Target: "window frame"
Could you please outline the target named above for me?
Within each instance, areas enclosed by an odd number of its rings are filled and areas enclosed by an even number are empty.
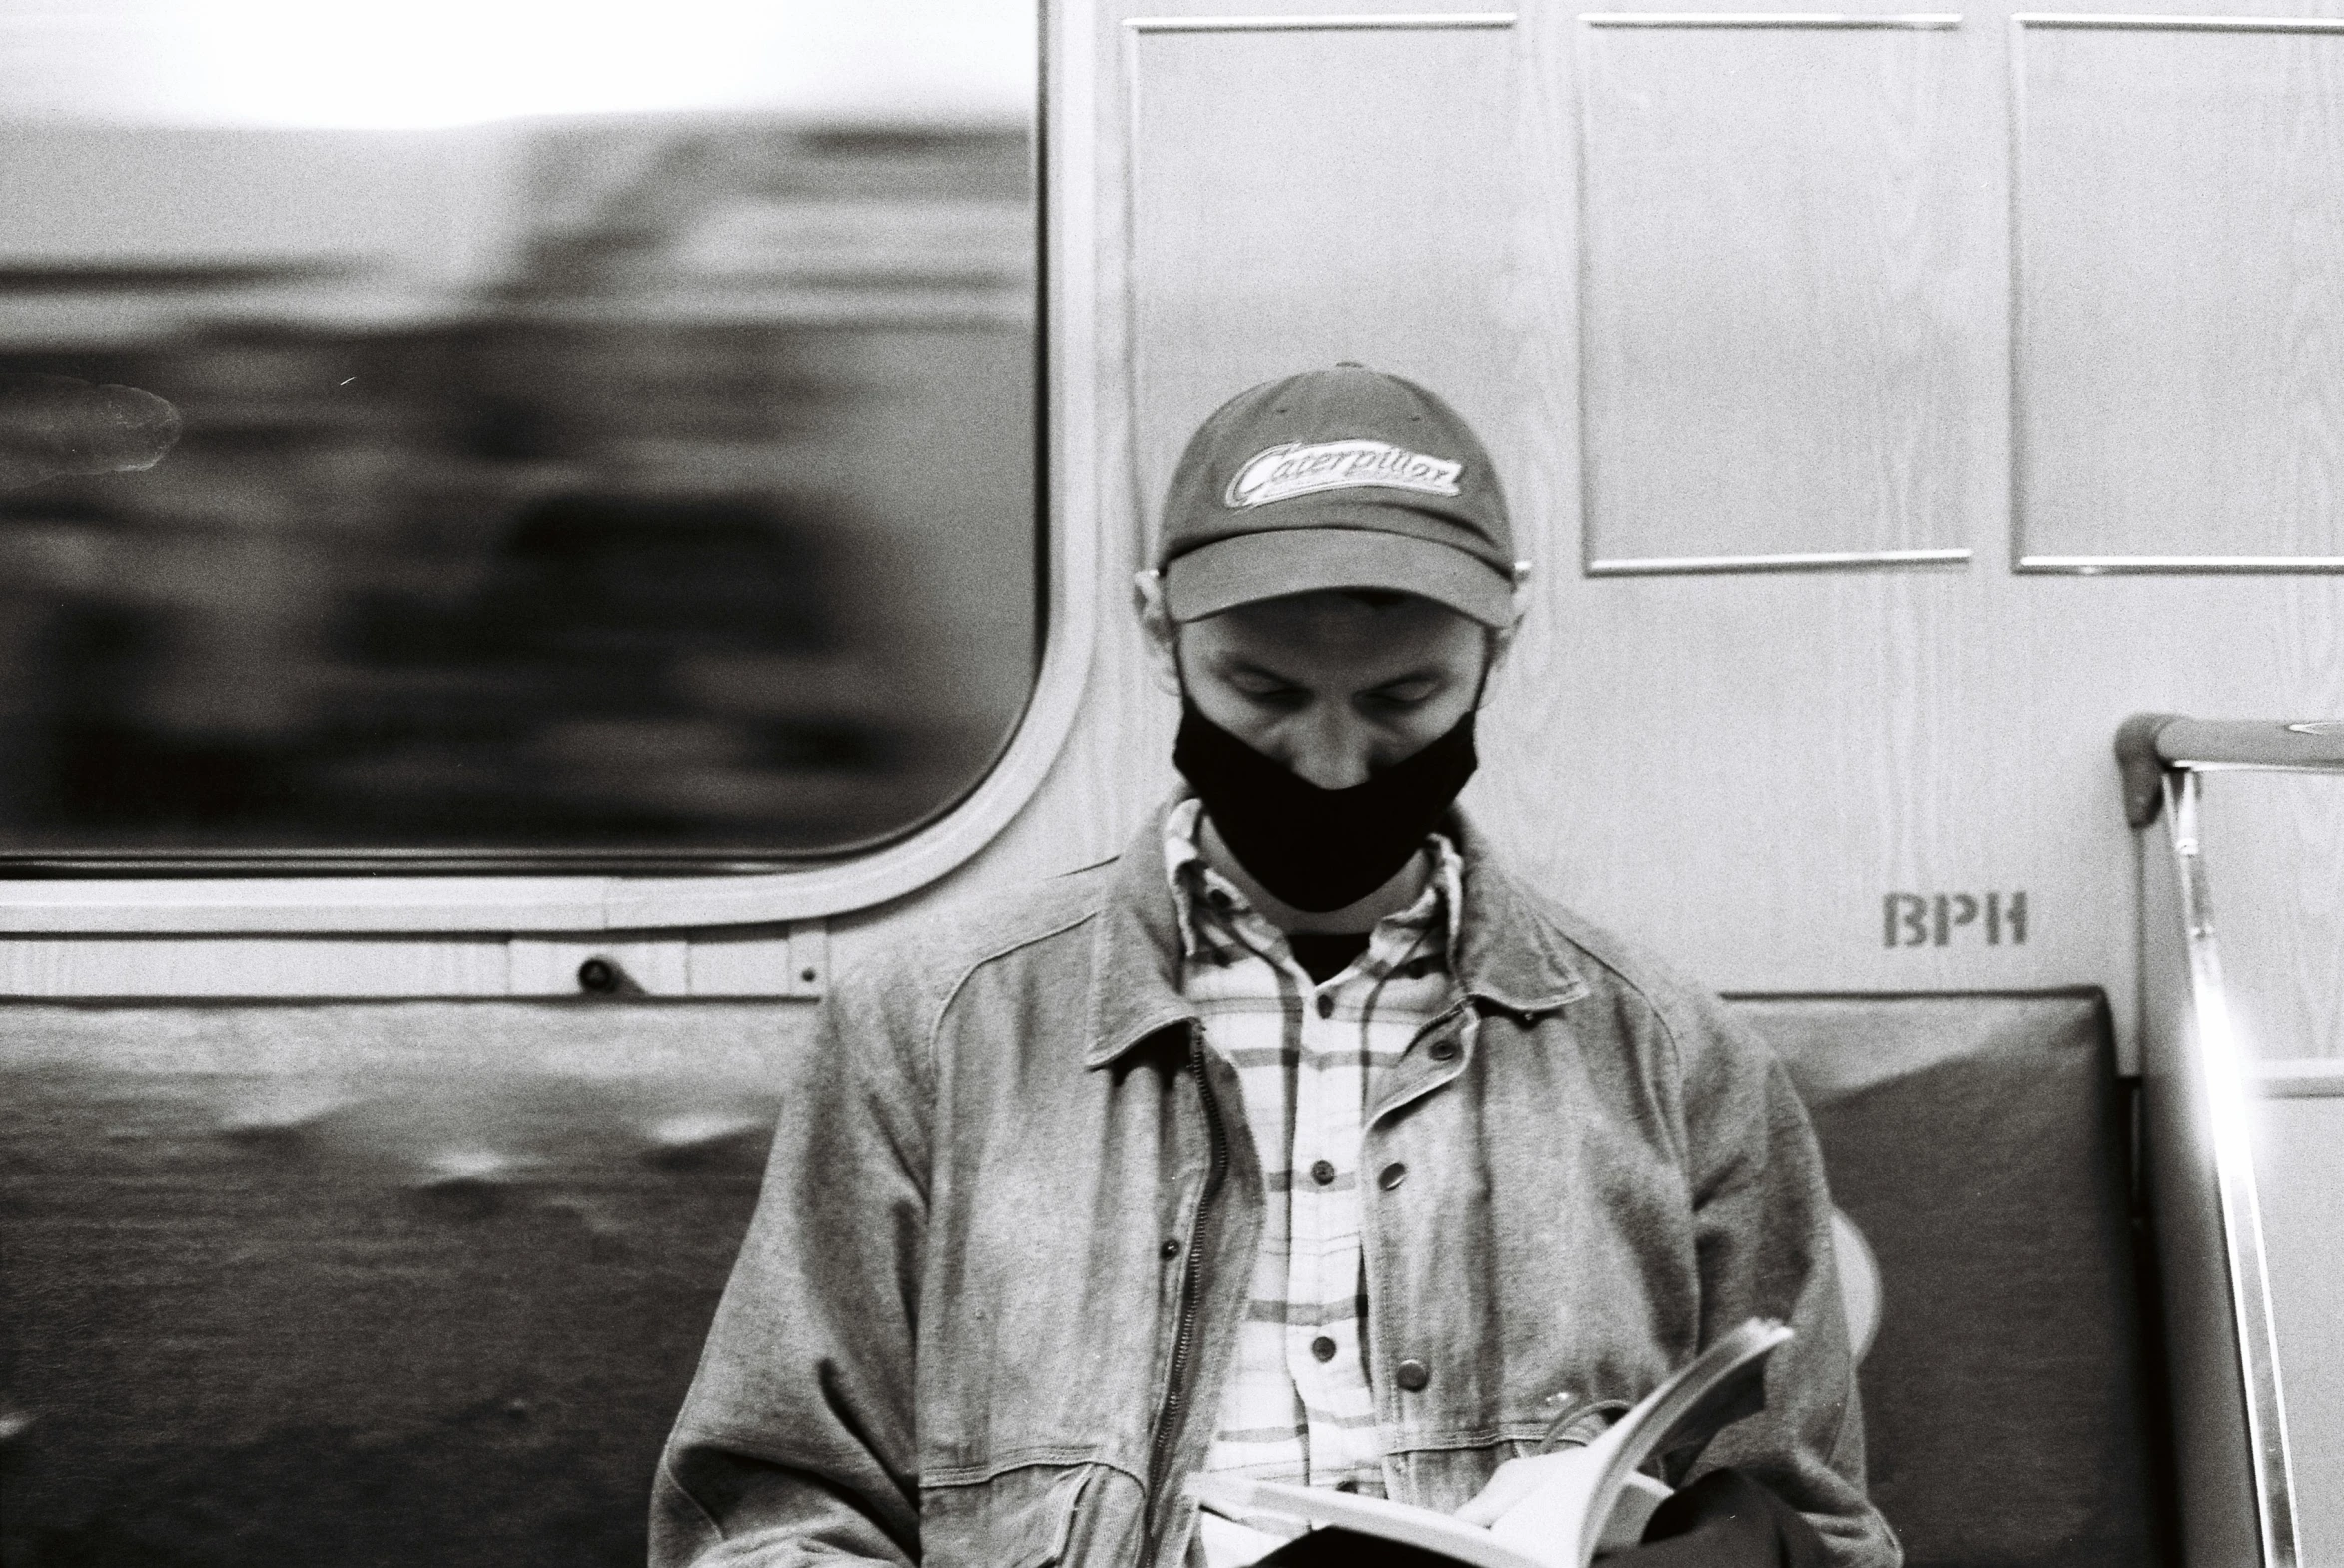
[[[361,875],[0,876],[0,937],[261,934],[315,936],[642,931],[804,922],[864,909],[916,892],[963,865],[997,836],[1031,801],[1066,744],[1088,683],[1097,623],[1096,457],[1093,435],[1096,312],[1089,290],[1054,288],[1055,281],[1089,276],[1095,232],[1093,171],[1087,126],[1090,95],[1086,29],[1061,25],[1065,0],[1037,0],[1039,76],[1035,107],[1037,291],[1035,324],[1037,511],[1042,646],[1032,690],[1003,750],[976,785],[943,812],[904,835],[859,853],[780,869],[663,876],[526,870],[494,874],[399,874],[391,868],[416,858],[410,851],[384,852],[386,871]],[[1077,134],[1061,139],[1050,134],[1061,114]]]

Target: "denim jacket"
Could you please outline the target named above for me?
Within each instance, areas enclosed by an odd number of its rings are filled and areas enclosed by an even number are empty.
[[[856,1561],[950,1568],[1175,1568],[1186,1561],[1195,1512],[1182,1493],[1210,1441],[1262,1224],[1264,1192],[1235,1079],[1175,987],[1180,942],[1162,866],[1160,817],[1120,859],[913,930],[869,968],[836,976],[815,1046],[790,1061],[762,1198],[654,1482],[651,1563],[767,1568]],[[1703,995],[1514,882],[1469,827],[1456,825],[1466,864],[1455,947],[1458,995],[1375,1087],[1362,1158],[1368,1365],[1394,1499],[1451,1511],[1548,1430],[1563,1395],[1576,1410],[1619,1409],[1748,1315],[1781,1317],[1798,1332],[1769,1362],[1766,1410],[1721,1433],[1699,1466],[1738,1465],[1810,1516],[1841,1568],[1895,1568],[1900,1549],[1863,1494],[1863,1431],[1834,1270],[1825,1181],[1808,1120],[1780,1066]]]

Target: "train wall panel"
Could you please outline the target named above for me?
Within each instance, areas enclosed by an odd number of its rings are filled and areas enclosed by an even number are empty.
[[[2344,29],[2300,31],[2193,24],[2108,28],[2067,26],[2044,18],[2014,30],[2017,268],[2018,502],[2027,556],[2319,558],[2344,567]]]
[[[2011,12],[1994,6],[1907,36],[1910,61],[1926,61],[1942,182],[1911,175],[1912,203],[1881,209],[1938,225],[1899,256],[1935,274],[1910,286],[1927,305],[1951,428],[1931,431],[1958,517],[1941,539],[1973,551],[1962,566],[1667,577],[1588,578],[1544,557],[1541,597],[1487,723],[1489,764],[1467,799],[1546,886],[1600,920],[1641,935],[1706,981],[1730,989],[2002,989],[2092,982],[2111,995],[2128,1064],[2134,1059],[2136,881],[2108,746],[2117,722],[2135,710],[2314,716],[2344,711],[2344,585],[2331,576],[2022,575],[2011,570]],[[1519,360],[1531,493],[1553,537],[1585,536],[1600,560],[1624,526],[1601,479],[1607,400],[1654,366],[1622,356],[1617,379],[1571,360],[1583,323],[1594,354],[1602,305],[1577,264],[1597,254],[1603,157],[1591,156],[1586,192],[1571,187],[1582,128],[1598,156],[1606,106],[1583,95],[1618,92],[1615,44],[1631,38],[1661,56],[1695,35],[1721,83],[1738,49],[1753,81],[1806,85],[1785,62],[1824,28],[1621,26],[1660,8],[1640,5],[1597,27],[1562,6],[1525,11],[1523,160],[1524,309],[1543,350]],[[1637,167],[1701,170],[1714,151],[1700,116],[1642,118]],[[1680,264],[1651,242],[1608,265],[1650,291],[1638,320],[1709,308],[1693,290],[1649,283]],[[2295,420],[2285,438],[2302,484],[2324,471],[2333,442],[2318,421]],[[1779,330],[1813,298],[1789,287],[1747,296],[1753,335]],[[2242,226],[2326,220],[2267,192],[2230,207]],[[1820,274],[1889,266],[1815,228]],[[2300,818],[2274,822],[2273,856],[2317,855],[2322,830]],[[1813,145],[1767,144],[1782,166],[1857,176]],[[2103,438],[2088,409],[2068,417],[2054,439],[2082,444]],[[1678,505],[1695,515],[1702,490],[1740,481],[1688,474]],[[1886,68],[1835,84],[1921,91]],[[1584,417],[1592,477],[1581,512],[1576,430]],[[1784,241],[1762,228],[1750,251],[1761,272]],[[1831,502],[1829,468],[1800,497],[1820,510]],[[2253,505],[2280,503],[2269,471]],[[2115,360],[2089,374],[2121,379]]]
[[[1969,548],[1973,523],[1966,484],[1976,379],[1965,372],[1963,260],[1971,247],[1954,124],[1958,38],[1939,27],[1738,26],[1723,12],[1664,26],[1592,21],[1580,26],[1583,405],[1587,477],[1586,558],[1596,569],[1678,569],[1810,554]]]

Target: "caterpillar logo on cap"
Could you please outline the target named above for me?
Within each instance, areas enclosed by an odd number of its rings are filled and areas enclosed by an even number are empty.
[[[1437,458],[1374,440],[1353,439],[1313,444],[1290,443],[1262,450],[1242,465],[1225,488],[1224,503],[1232,509],[1245,509],[1298,496],[1354,487],[1386,487],[1448,497],[1458,496],[1462,462]]]

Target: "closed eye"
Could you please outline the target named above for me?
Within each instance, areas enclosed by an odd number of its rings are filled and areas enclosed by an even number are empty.
[[[1256,704],[1283,710],[1300,706],[1308,700],[1310,694],[1305,688],[1258,669],[1240,669],[1227,674],[1228,683]]]
[[[1389,683],[1364,694],[1363,701],[1369,705],[1391,711],[1405,710],[1419,706],[1439,693],[1443,683],[1435,676],[1420,675]]]

